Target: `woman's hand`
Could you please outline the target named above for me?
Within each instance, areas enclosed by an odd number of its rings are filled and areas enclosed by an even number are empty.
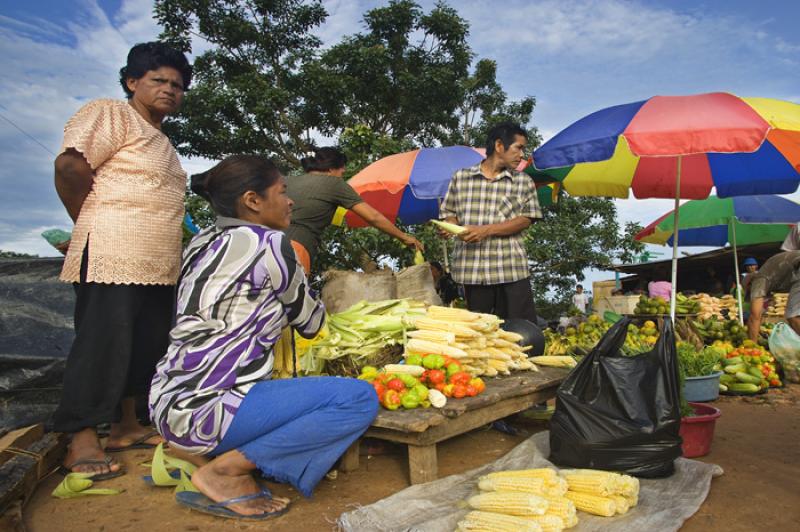
[[[424,245],[417,239],[411,235],[405,234],[400,240],[407,246],[411,247],[412,246],[418,250],[424,253]]]

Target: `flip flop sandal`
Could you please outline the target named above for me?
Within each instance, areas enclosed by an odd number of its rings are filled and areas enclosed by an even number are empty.
[[[72,473],[78,473],[85,475],[86,473],[82,472],[72,471],[73,467],[84,465],[104,465],[110,467],[115,460],[110,456],[107,456],[103,459],[93,459],[91,458],[81,459],[74,462],[69,466],[60,465],[57,471],[62,475],[66,476]],[[116,471],[109,471],[105,473],[100,473],[84,477],[85,478],[92,481],[100,481],[115,478],[124,475],[126,471],[124,467],[120,467],[120,469]]]
[[[258,499],[263,498],[272,499],[272,492],[265,488],[258,493],[238,497],[216,503],[204,495],[198,492],[186,491],[180,492],[176,494],[176,501],[180,504],[197,511],[220,517],[232,518],[242,520],[253,520],[260,521],[279,516],[287,512],[289,508],[288,505],[281,510],[252,515],[244,515],[227,508],[231,505]]]
[[[92,488],[93,482],[86,473],[68,473],[59,485],[55,488],[51,494],[52,496],[63,499],[94,495],[119,495],[123,490],[114,489]]]
[[[136,439],[129,445],[117,447],[106,447],[105,452],[118,452],[137,449],[154,449],[158,444],[145,443],[146,441],[155,436],[161,436],[157,431],[153,430]]]
[[[146,475],[142,476],[142,480],[146,483],[145,484],[151,487],[172,487],[177,486],[180,481],[181,477],[181,470],[175,469],[167,473],[171,480],[166,483],[162,483],[163,481],[155,480],[153,475]]]
[[[151,475],[143,476],[145,483],[152,486],[167,487],[179,486],[182,482],[182,472],[185,474],[186,480],[183,484],[189,485],[191,484],[189,480],[192,474],[196,471],[197,467],[189,462],[184,460],[169,456],[164,453],[163,444],[158,444],[154,450],[153,457],[149,465],[151,470]]]

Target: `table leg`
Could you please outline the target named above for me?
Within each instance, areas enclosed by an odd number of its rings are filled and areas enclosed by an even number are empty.
[[[431,481],[436,479],[438,475],[438,470],[436,448],[436,444],[426,445],[416,445],[408,444],[408,454],[410,478],[411,484],[419,484]]]
[[[339,470],[346,472],[357,470],[359,466],[359,457],[360,439],[357,439],[345,452],[342,456],[340,463]]]

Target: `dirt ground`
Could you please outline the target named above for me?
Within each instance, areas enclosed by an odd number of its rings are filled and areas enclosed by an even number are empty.
[[[123,454],[129,474],[100,484],[126,490],[118,496],[58,500],[49,495],[62,477],[54,475],[46,479],[24,509],[25,525],[33,532],[69,531],[171,531],[239,530],[266,529],[277,531],[312,531],[333,529],[340,514],[357,506],[372,503],[407,487],[406,455],[402,447],[390,447],[387,454],[362,456],[360,469],[348,474],[340,473],[335,481],[323,480],[310,501],[286,486],[277,486],[274,491],[293,498],[292,508],[287,514],[265,523],[237,522],[199,514],[177,506],[169,489],[145,487],[139,476],[147,471],[136,465],[150,458],[148,451],[131,451]],[[797,530],[800,522],[800,508],[797,504],[800,482],[800,386],[796,385],[755,398],[724,397],[714,404],[724,411],[717,423],[712,452],[701,460],[718,464],[725,470],[724,475],[713,480],[709,496],[700,509],[683,527],[686,532],[773,530]],[[474,431],[440,444],[438,457],[440,476],[458,473],[497,459],[532,433],[547,428],[545,423],[519,419],[513,424],[527,435],[511,436],[488,428]]]

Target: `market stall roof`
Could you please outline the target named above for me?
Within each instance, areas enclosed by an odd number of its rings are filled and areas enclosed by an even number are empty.
[[[730,246],[705,252],[690,255],[679,258],[680,267],[692,269],[705,268],[709,266],[726,270],[731,269],[731,257],[733,250]],[[748,257],[754,257],[761,264],[773,255],[779,252],[781,243],[765,243],[739,247],[739,255],[742,260]],[[612,269],[624,273],[640,275],[662,268],[670,268],[671,259],[662,260],[643,263],[615,265]]]

